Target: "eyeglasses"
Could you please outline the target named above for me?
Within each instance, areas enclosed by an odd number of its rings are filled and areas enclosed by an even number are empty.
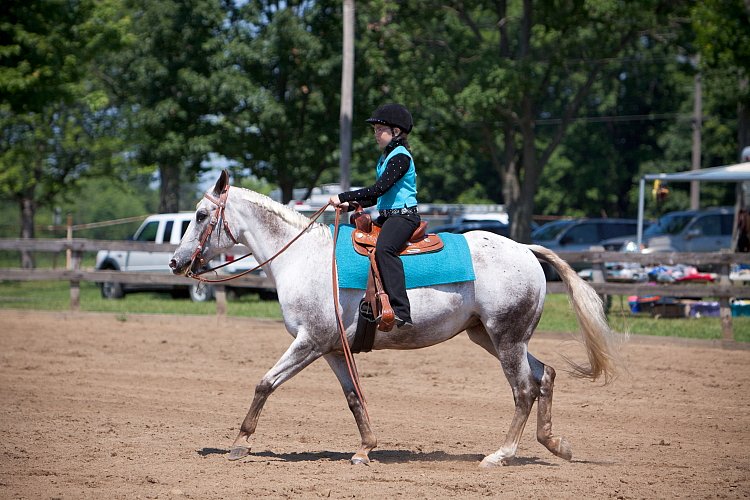
[[[390,127],[382,126],[374,126],[373,128],[373,132],[375,135],[379,135],[385,132],[390,132],[391,128]]]

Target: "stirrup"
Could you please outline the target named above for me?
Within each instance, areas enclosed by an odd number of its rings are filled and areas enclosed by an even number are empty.
[[[376,318],[373,313],[372,308],[367,300],[361,300],[359,307],[359,312],[360,316],[366,320],[371,323],[378,321],[380,317]]]

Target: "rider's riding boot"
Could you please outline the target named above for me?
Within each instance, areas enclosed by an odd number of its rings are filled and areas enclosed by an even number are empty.
[[[396,316],[395,321],[396,325],[400,331],[408,331],[412,330],[414,325],[411,321],[412,320],[406,320],[399,318],[401,317]]]

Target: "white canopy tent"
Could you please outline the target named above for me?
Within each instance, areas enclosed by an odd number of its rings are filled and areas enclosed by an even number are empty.
[[[659,180],[666,182],[689,182],[693,181],[718,182],[750,182],[750,161],[745,163],[702,169],[672,173],[647,174],[640,179],[639,193],[637,242],[640,248],[642,242],[645,198],[645,182]]]

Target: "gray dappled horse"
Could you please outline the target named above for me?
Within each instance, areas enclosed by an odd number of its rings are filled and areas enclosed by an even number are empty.
[[[492,233],[477,231],[466,234],[476,276],[476,281],[408,289],[414,328],[405,333],[396,328],[389,332],[377,332],[372,349],[417,349],[441,343],[465,331],[470,339],[498,359],[511,386],[515,403],[515,413],[505,441],[499,449],[482,460],[482,466],[504,465],[514,457],[526,422],[534,402],[538,400],[537,440],[555,455],[568,460],[572,458],[572,448],[564,438],[552,434],[551,409],[555,371],[528,353],[528,343],[541,317],[545,296],[545,277],[538,259],[543,259],[555,268],[567,287],[569,298],[579,322],[588,358],[587,367],[570,362],[573,373],[594,380],[603,375],[606,383],[614,374],[615,362],[612,331],[608,327],[601,301],[592,288],[552,251],[536,245],[524,245]],[[264,268],[275,284],[285,326],[294,339],[288,349],[257,385],[254,398],[230,451],[230,460],[249,456],[251,443],[263,405],[274,390],[320,357],[326,360],[339,380],[361,435],[361,444],[351,463],[369,463],[368,455],[377,443],[348,371],[338,330],[332,295],[332,235],[329,226],[316,223],[297,241]],[[228,175],[223,171],[214,188],[198,203],[196,213],[170,263],[174,273],[185,274],[200,267],[198,255],[206,262],[238,242],[248,247],[259,262],[264,262],[303,230],[311,222],[307,217],[260,194],[228,185]],[[353,342],[362,290],[342,289],[340,293],[340,310],[349,343]],[[213,232],[206,229],[213,217],[215,223]]]

